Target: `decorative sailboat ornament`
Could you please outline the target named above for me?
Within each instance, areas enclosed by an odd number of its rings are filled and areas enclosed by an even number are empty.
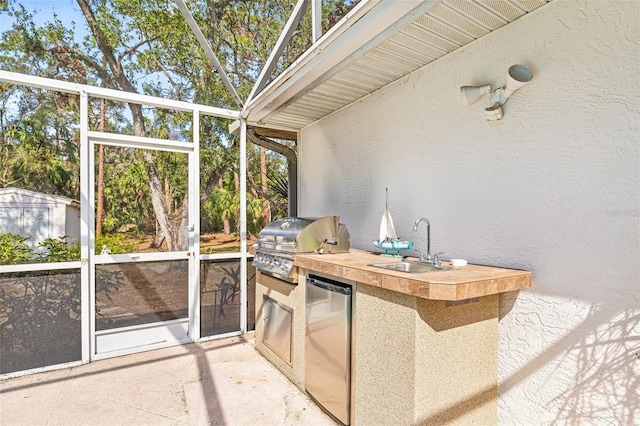
[[[373,241],[373,245],[386,251],[381,255],[400,257],[400,251],[410,249],[412,248],[414,242],[408,241],[402,241],[397,237],[389,207],[388,187],[386,190],[385,210],[380,223],[379,239]]]
[[[380,242],[385,242],[392,241],[397,239],[397,237],[393,223],[393,220],[389,210],[388,193],[388,188],[386,188],[386,192],[385,211],[382,217],[381,221],[379,239]]]

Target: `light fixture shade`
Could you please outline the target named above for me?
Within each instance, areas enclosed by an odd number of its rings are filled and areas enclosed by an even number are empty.
[[[507,81],[503,96],[506,98],[508,98],[516,91],[527,84],[531,81],[533,77],[533,73],[524,65],[517,64],[511,66],[508,71]]]
[[[482,86],[462,86],[460,89],[462,101],[465,105],[470,106],[477,102],[481,98],[486,95],[490,93],[491,89],[491,85],[486,85]]]

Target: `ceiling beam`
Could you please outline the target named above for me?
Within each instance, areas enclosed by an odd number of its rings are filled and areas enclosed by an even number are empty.
[[[285,129],[271,128],[260,127],[254,126],[249,126],[248,129],[252,130],[259,136],[277,139],[288,140],[292,141],[297,142],[298,138],[298,132]],[[241,120],[236,120],[230,124],[228,128],[229,130],[229,134],[236,135],[240,135]]]

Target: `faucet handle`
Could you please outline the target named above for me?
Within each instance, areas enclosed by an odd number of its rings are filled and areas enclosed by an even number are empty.
[[[418,250],[417,251],[419,255],[419,260],[420,262],[424,261],[425,258],[424,253]]]
[[[433,255],[433,264],[436,266],[440,266],[440,260],[439,256],[442,254],[444,254],[444,252],[438,252]]]

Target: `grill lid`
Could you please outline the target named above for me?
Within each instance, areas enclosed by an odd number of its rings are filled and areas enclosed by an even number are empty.
[[[327,216],[318,218],[305,218],[293,217],[277,220],[269,224],[259,233],[256,248],[256,253],[252,264],[264,272],[293,283],[297,282],[297,274],[294,264],[294,255],[301,253],[327,253],[348,252],[350,245],[350,237],[345,225],[339,223],[339,216]]]
[[[312,218],[288,217],[274,221],[267,225],[259,234],[261,236],[283,236],[296,235],[312,223],[318,219]]]
[[[345,226],[339,223],[339,216],[327,216],[316,218],[291,217],[277,220],[269,224],[258,234],[257,249],[289,253],[308,253],[327,250],[331,252],[348,251],[349,247],[349,237]]]

